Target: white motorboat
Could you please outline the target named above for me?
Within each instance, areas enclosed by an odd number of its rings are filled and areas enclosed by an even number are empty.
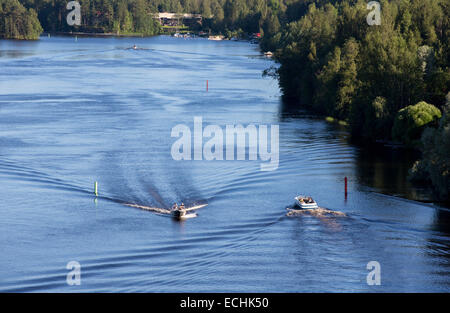
[[[194,212],[190,213],[185,210],[174,210],[173,212],[172,210],[172,215],[175,219],[179,220],[183,220],[191,218],[193,218],[197,217],[197,214]]]
[[[210,36],[209,35],[208,40],[219,41],[223,40],[224,38],[224,36],[218,35],[214,36]]]
[[[195,210],[199,209],[207,205],[205,204],[199,205],[188,208],[185,208],[183,204],[179,206],[175,204],[172,208],[171,210],[171,214],[175,219],[179,220],[183,220],[197,217]]]
[[[168,215],[178,220],[184,220],[197,217],[197,213],[195,211],[204,207],[208,204],[204,204],[196,205],[185,209],[184,204],[179,206],[176,204],[170,208],[163,208],[153,207],[136,204],[123,203],[128,206],[145,210],[154,212],[160,214]]]
[[[314,209],[318,208],[318,206],[316,202],[309,196],[296,196],[295,199],[296,205],[300,207],[302,209]]]

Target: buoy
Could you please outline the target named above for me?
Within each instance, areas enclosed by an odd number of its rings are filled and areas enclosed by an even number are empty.
[[[347,190],[348,181],[346,176],[344,180],[345,182],[345,195],[347,198],[347,194],[348,188]]]
[[[99,182],[95,181],[94,190],[95,195],[98,196],[98,183]]]
[[[206,82],[206,90],[208,93],[209,85],[208,87],[209,83],[207,79]]]

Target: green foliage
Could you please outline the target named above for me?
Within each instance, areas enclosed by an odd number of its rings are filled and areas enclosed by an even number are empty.
[[[38,20],[36,12],[32,9],[27,9],[17,0],[0,0],[0,38],[11,39],[22,39],[33,40],[38,39],[43,30]]]
[[[409,106],[398,111],[397,115],[396,115],[392,131],[392,137],[397,140],[410,145],[414,144],[420,137],[424,128],[442,117],[441,113],[439,109],[432,105],[422,101],[415,105]]]
[[[328,60],[316,76],[317,80],[317,92],[314,99],[317,106],[323,113],[332,113],[333,116],[343,119],[348,116],[354,96],[355,91],[358,87],[357,72],[357,66],[356,62],[359,52],[359,45],[353,37],[344,43],[343,48],[335,47],[334,51],[329,55]]]
[[[420,161],[416,162],[410,172],[410,179],[414,181],[420,181],[431,182],[440,198],[449,200],[450,194],[450,92],[447,96],[447,102],[444,108],[444,113],[440,121],[439,127],[437,129],[431,128],[427,128],[424,132],[421,139],[422,145],[422,158]]]
[[[374,139],[378,138],[385,139],[389,139],[391,134],[391,126],[392,122],[389,116],[387,105],[387,100],[383,97],[376,97],[369,106],[365,106],[364,127],[364,132],[369,138]]]
[[[288,4],[284,15],[279,15],[279,21],[287,21],[276,34],[267,34],[263,40],[262,47],[266,50],[275,51],[275,58],[280,64],[278,71],[279,83],[285,99],[294,100],[300,106],[305,106],[321,114],[348,121],[352,132],[355,136],[367,138],[371,140],[390,139],[395,117],[398,111],[421,101],[432,103],[440,109],[443,105],[450,85],[449,54],[448,50],[449,30],[449,3],[445,0],[381,0],[382,13],[381,26],[369,26],[365,20],[368,13],[366,0],[347,0],[325,1],[316,0],[302,1],[293,0]]]
[[[28,9],[36,10],[40,22],[45,31],[54,32],[64,32],[75,31],[95,33],[107,33],[153,35],[161,32],[161,28],[158,22],[153,18],[153,14],[160,12],[191,13],[202,14],[203,18],[202,25],[203,30],[226,34],[239,34],[246,37],[247,34],[259,32],[271,36],[279,33],[286,8],[285,2],[291,2],[291,0],[273,0],[269,1],[263,0],[78,0],[81,5],[82,26],[69,26],[66,22],[67,11],[66,6],[68,0],[0,0],[2,2],[10,2],[21,3]],[[2,28],[0,34],[5,33]]]
[[[381,0],[381,26],[369,26],[365,20],[368,13],[366,0],[292,0],[283,2],[286,7],[276,13],[281,25],[277,33],[266,32],[260,47],[275,52],[275,59],[281,64],[276,72],[272,69],[267,74],[278,78],[285,99],[329,117],[326,120],[346,120],[353,136],[371,140],[387,140],[396,139],[423,150],[423,159],[412,168],[414,177],[431,181],[442,196],[449,195],[450,185],[449,110],[450,104],[445,105],[445,99],[450,87],[450,54],[449,50],[450,28],[450,2],[446,0]],[[440,116],[440,108],[444,113],[438,129],[436,121]]]

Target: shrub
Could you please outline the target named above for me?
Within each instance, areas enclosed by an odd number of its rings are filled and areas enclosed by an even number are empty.
[[[441,118],[442,115],[439,109],[432,105],[423,101],[414,105],[408,106],[398,111],[394,121],[392,132],[393,139],[404,143],[410,146],[417,144],[425,127],[435,124],[437,125],[437,121]]]

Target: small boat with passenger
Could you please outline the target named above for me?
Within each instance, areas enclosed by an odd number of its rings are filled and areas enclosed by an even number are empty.
[[[179,205],[175,203],[170,210],[172,217],[178,220],[183,220],[197,217],[197,213],[194,211],[201,208],[207,205],[208,204],[204,204],[195,206],[188,208],[186,208],[184,204]]]
[[[161,208],[130,203],[123,203],[124,205],[145,210],[154,212],[160,214],[168,215],[178,220],[184,220],[197,217],[196,209],[197,210],[205,207],[209,204],[206,203],[200,204],[195,204],[187,208],[186,208],[184,204],[178,205],[176,202],[172,207],[166,208]]]
[[[295,197],[295,201],[297,206],[298,206],[302,209],[314,209],[318,208],[318,206],[316,202],[314,201],[312,197],[308,196],[300,196],[302,195]]]

